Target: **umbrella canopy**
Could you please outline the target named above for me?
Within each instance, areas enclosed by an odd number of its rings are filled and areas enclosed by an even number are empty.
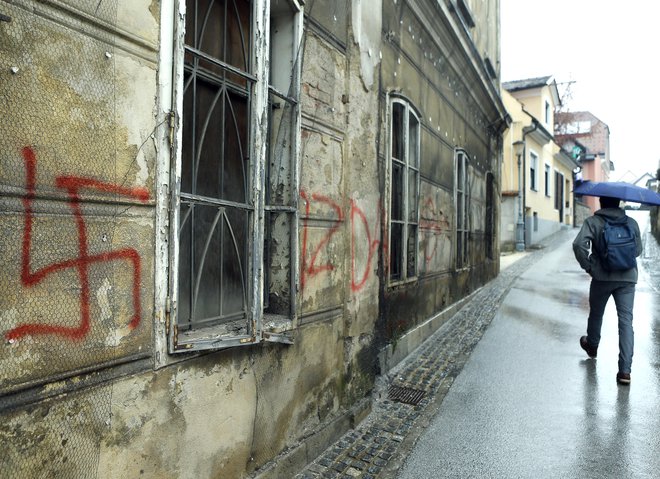
[[[660,194],[646,188],[639,187],[635,185],[623,182],[601,182],[584,181],[577,182],[573,191],[577,195],[581,195],[603,197],[611,197],[620,199],[624,201],[660,206]]]

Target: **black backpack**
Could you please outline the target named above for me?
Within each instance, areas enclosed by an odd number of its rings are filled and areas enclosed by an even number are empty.
[[[624,215],[620,218],[616,219],[610,219],[604,218],[605,222],[602,234],[602,247],[599,256],[604,269],[608,271],[618,271],[627,270],[637,267],[636,254],[637,250],[634,230],[629,223],[628,217]]]

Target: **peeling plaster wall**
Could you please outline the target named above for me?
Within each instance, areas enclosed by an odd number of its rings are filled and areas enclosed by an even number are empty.
[[[352,26],[353,36],[358,46],[360,55],[359,59],[361,68],[360,73],[365,89],[371,89],[374,83],[375,68],[380,61],[380,47],[382,23],[382,0],[353,0],[352,5]]]
[[[301,273],[300,312],[303,322],[325,321],[329,318],[341,318],[347,295],[345,279],[349,273],[349,234],[347,229],[346,168],[346,130],[345,122],[348,105],[342,102],[347,74],[346,58],[343,50],[324,40],[320,35],[323,30],[311,27],[306,33],[302,81],[302,130],[300,182],[301,246]],[[314,4],[312,10],[313,19],[318,14]]]
[[[12,24],[0,23],[0,80],[9,92],[0,99],[0,115],[4,120],[0,142],[0,205],[2,228],[0,323],[5,340],[0,351],[0,438],[6,461],[0,477],[178,478],[253,477],[265,473],[277,457],[298,449],[306,438],[313,438],[319,453],[340,431],[332,427],[370,393],[379,370],[378,354],[391,340],[464,297],[493,276],[494,268],[484,256],[486,171],[493,171],[497,155],[483,124],[498,114],[481,89],[471,90],[479,81],[433,1],[308,0],[301,88],[302,115],[299,218],[300,289],[296,298],[299,317],[293,345],[267,344],[163,359],[165,299],[154,278],[167,278],[167,247],[154,239],[166,237],[167,219],[156,217],[156,198],[167,194],[162,170],[169,167],[167,80],[158,69],[161,27],[161,1],[139,0],[41,2],[26,0],[10,3],[0,0],[0,12],[12,16]],[[402,92],[420,110],[422,125],[420,183],[419,279],[413,284],[388,288],[384,265],[389,261],[386,241],[387,93]],[[473,269],[454,271],[454,147],[465,147],[473,161],[471,218],[476,230],[470,259]],[[436,66],[441,57],[447,69]]]
[[[340,357],[339,331],[336,325],[311,325],[304,330],[307,342],[289,348],[259,348],[247,354],[242,350],[224,351],[168,368],[157,373],[147,372],[118,382],[113,386],[112,426],[104,436],[100,451],[99,477],[130,478],[140,477],[192,479],[222,477],[246,477],[247,473],[269,461],[281,451],[298,443],[302,427],[312,431],[337,408],[333,370],[339,367],[336,358]]]
[[[4,343],[1,355],[0,440],[6,452],[1,477],[143,477],[162,478],[245,477],[342,413],[347,381],[344,311],[349,293],[350,201],[346,201],[345,166],[347,159],[345,109],[347,64],[345,52],[335,47],[348,37],[346,9],[335,12],[336,37],[331,42],[310,36],[308,55],[320,55],[305,71],[303,99],[305,115],[302,182],[310,194],[308,243],[317,245],[339,220],[344,230],[316,254],[314,262],[337,264],[325,278],[310,274],[310,287],[300,294],[301,325],[294,346],[270,345],[212,353],[153,370],[154,224],[156,157],[167,149],[156,143],[167,125],[159,121],[156,78],[159,3],[116,1],[103,3],[100,13],[83,2],[64,2],[56,7],[38,2],[24,2],[19,6],[0,3],[2,13],[12,15],[12,24],[0,26],[0,43],[11,55],[2,58],[2,80],[11,90],[0,106],[12,129],[3,126],[1,175],[3,224],[8,246],[3,249],[3,289],[1,311],[3,333],[18,336]],[[89,329],[73,330],[83,315],[90,321]],[[100,255],[82,272],[79,266],[90,255]],[[35,278],[25,280],[25,263]],[[377,185],[372,185],[367,197],[376,197]],[[34,324],[60,327],[35,330]],[[373,299],[369,314],[377,310]]]
[[[0,102],[0,115],[3,119],[0,137],[0,217],[3,247],[0,257],[0,325],[3,337],[0,360],[0,442],[5,450],[1,477],[97,477],[100,449],[99,440],[112,429],[111,407],[114,384],[106,381],[120,374],[120,369],[139,369],[152,353],[154,215],[153,208],[156,150],[152,135],[158,127],[155,116],[158,10],[148,2],[115,0],[100,2],[0,2],[0,11],[12,20],[0,24],[0,83],[5,87]]]
[[[155,51],[150,62],[125,50],[112,31],[123,8],[116,2],[107,2],[95,12],[85,10],[87,2],[64,2],[58,5],[38,2],[2,3],[3,13],[12,17],[12,22],[0,24],[1,64],[1,82],[8,87],[0,105],[3,127],[0,143],[1,166],[0,181],[4,238],[0,309],[3,316],[2,333],[7,342],[0,353],[0,391],[12,391],[49,381],[54,377],[149,353],[153,263],[153,180],[155,160],[154,144],[146,142],[154,129]],[[150,15],[141,20],[155,36],[157,22]],[[144,38],[145,44],[156,39]],[[137,80],[141,89],[133,88]]]
[[[384,244],[382,234],[384,215],[384,200],[378,158],[378,142],[382,140],[378,135],[383,118],[380,114],[378,72],[381,47],[381,0],[369,1],[353,1],[352,36],[356,48],[349,50],[348,61],[350,76],[346,86],[349,99],[347,106],[348,155],[346,161],[349,172],[347,180],[348,197],[350,201],[348,212],[350,231],[350,296],[345,315],[346,326],[344,343],[347,384],[346,399],[349,403],[356,401],[368,394],[378,371],[377,355],[380,345],[377,328],[379,305],[379,260]]]

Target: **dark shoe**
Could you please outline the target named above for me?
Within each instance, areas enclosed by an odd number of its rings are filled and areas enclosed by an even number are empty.
[[[616,378],[618,384],[625,385],[629,385],[631,382],[631,378],[630,373],[626,373],[618,372]]]
[[[593,348],[588,344],[587,340],[587,336],[582,336],[580,339],[580,345],[590,358],[596,358],[597,356],[597,348]]]

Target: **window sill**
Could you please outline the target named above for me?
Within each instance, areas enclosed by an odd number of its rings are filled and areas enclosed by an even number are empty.
[[[398,287],[404,286],[418,281],[419,277],[415,276],[413,277],[401,280],[392,281],[388,282],[387,287],[392,289]]]
[[[248,334],[245,320],[236,320],[224,324],[184,331],[177,330],[174,348],[174,353],[181,352],[187,352],[214,349],[222,349],[227,347],[255,343],[257,339],[252,335]]]
[[[282,333],[293,330],[293,321],[290,317],[282,315],[272,314],[264,314],[262,321],[262,327],[264,332],[274,334]]]

